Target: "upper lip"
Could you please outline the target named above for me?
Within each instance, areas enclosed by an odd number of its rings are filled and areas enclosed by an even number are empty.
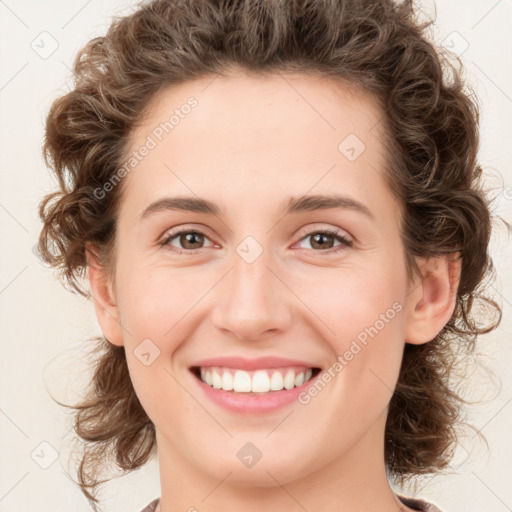
[[[197,362],[191,367],[206,367],[211,366],[224,367],[245,370],[253,370],[275,368],[279,368],[291,366],[301,366],[309,368],[315,368],[316,366],[304,361],[279,357],[268,356],[250,359],[234,356],[224,356],[204,359]]]

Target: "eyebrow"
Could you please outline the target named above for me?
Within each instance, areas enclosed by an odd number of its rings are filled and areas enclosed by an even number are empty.
[[[371,219],[375,220],[375,217],[368,207],[354,199],[350,197],[336,194],[332,195],[316,195],[302,196],[297,198],[293,197],[289,200],[284,213],[287,214],[336,208],[353,210],[366,216]],[[140,215],[141,219],[145,218],[156,212],[168,210],[176,210],[208,214],[217,216],[220,215],[220,209],[216,204],[204,199],[195,197],[163,197],[150,204]]]

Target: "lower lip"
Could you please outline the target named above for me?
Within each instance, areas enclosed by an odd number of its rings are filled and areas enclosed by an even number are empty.
[[[194,379],[207,397],[215,403],[227,410],[234,412],[256,414],[273,412],[293,402],[298,400],[298,395],[310,386],[318,375],[309,380],[302,385],[289,390],[274,391],[259,395],[244,393],[238,393],[217,389],[210,386],[205,383],[193,374]]]

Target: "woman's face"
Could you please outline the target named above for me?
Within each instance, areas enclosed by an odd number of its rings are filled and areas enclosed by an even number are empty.
[[[263,486],[281,484],[303,478],[320,468],[345,460],[382,461],[383,433],[388,406],[398,375],[408,329],[409,293],[403,248],[399,234],[399,207],[383,179],[386,148],[378,105],[365,95],[310,76],[273,75],[256,77],[236,74],[184,83],[164,91],[154,100],[142,126],[136,129],[130,143],[116,238],[115,313],[120,325],[105,334],[111,342],[125,347],[131,377],[140,402],[155,425],[160,457],[220,481],[230,473],[230,481]],[[313,378],[301,385],[301,378]]]

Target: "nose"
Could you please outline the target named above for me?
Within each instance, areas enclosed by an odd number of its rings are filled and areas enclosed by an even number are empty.
[[[265,255],[269,253],[265,251],[254,261],[249,263],[237,254],[233,255],[233,268],[216,288],[215,307],[212,315],[214,325],[225,334],[227,333],[239,340],[250,341],[255,341],[273,337],[286,330],[291,325],[293,293],[283,283],[286,279],[270,267],[271,262]]]

